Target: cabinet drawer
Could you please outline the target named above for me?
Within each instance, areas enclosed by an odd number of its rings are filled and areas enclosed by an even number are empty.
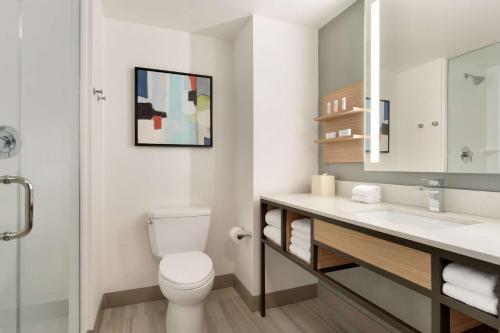
[[[411,248],[355,231],[315,219],[314,222],[314,238],[315,240],[363,261],[414,283],[428,289],[431,289],[431,255]]]

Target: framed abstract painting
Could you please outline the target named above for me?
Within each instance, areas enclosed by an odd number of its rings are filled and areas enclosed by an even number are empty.
[[[213,147],[212,113],[213,109],[212,77],[210,76],[135,67],[135,146],[146,146]]]
[[[390,151],[390,101],[381,99],[379,108],[380,112],[379,120],[380,124],[379,130],[380,132],[380,153],[389,153]],[[369,133],[371,116],[370,118],[369,113],[366,113],[365,123],[365,127],[367,130],[368,135]],[[368,109],[370,109],[371,99],[367,97],[366,99],[365,106]],[[367,140],[366,152],[370,152],[369,143]]]

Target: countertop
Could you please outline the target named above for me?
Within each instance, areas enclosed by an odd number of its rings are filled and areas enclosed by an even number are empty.
[[[345,197],[324,197],[303,193],[301,194],[278,194],[262,195],[261,199],[287,206],[311,213],[391,235],[438,248],[495,264],[500,266],[500,219],[489,218],[452,212],[434,213],[422,208],[388,203],[372,204],[366,204],[354,202]],[[458,226],[441,230],[425,230],[388,221],[377,221],[362,215],[363,212],[387,210],[447,221],[458,222]]]

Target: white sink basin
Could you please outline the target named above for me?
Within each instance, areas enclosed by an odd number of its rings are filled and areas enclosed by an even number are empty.
[[[424,216],[403,212],[391,210],[377,210],[373,211],[355,213],[366,222],[402,231],[419,232],[430,232],[463,226],[469,224],[439,218]]]

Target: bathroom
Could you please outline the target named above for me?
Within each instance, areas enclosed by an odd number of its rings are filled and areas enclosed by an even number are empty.
[[[0,252],[3,266],[0,275],[0,333],[285,332],[496,332],[500,330],[497,282],[500,271],[500,39],[500,2],[491,0],[253,0],[126,0],[4,0],[0,6],[1,75],[0,150]]]

